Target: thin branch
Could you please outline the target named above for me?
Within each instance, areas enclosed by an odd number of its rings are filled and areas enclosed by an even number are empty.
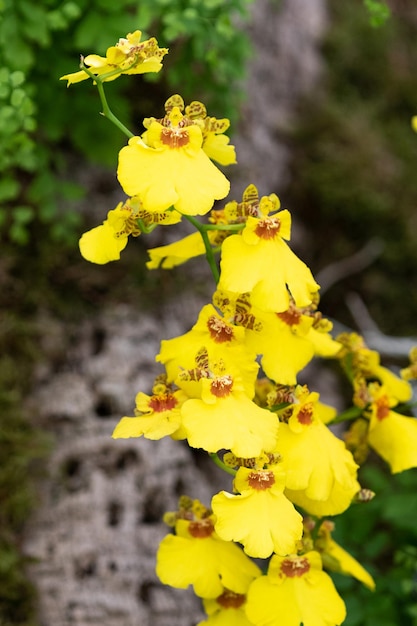
[[[372,264],[374,260],[380,256],[384,248],[382,240],[378,238],[373,238],[366,243],[365,246],[353,255],[331,264],[320,271],[316,276],[316,280],[321,286],[320,292],[322,296],[332,286],[345,278],[361,271]]]
[[[346,295],[346,303],[355,322],[359,330],[369,347],[378,351],[382,356],[391,357],[399,357],[404,358],[408,356],[411,349],[417,345],[417,337],[400,337],[385,335],[379,328],[371,316],[365,304],[359,295],[353,291]]]

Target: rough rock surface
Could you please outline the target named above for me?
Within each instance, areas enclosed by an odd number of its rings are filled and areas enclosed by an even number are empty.
[[[172,308],[166,318],[157,320],[150,315],[135,312],[124,306],[105,312],[71,329],[62,327],[62,336],[54,335],[66,352],[66,360],[54,373],[46,363],[39,371],[39,385],[30,400],[28,407],[45,429],[54,435],[54,450],[48,462],[48,475],[41,488],[41,506],[29,524],[25,552],[35,560],[29,571],[40,590],[40,617],[46,626],[105,624],[109,626],[191,626],[202,617],[198,602],[191,593],[163,587],[154,574],[156,550],[161,539],[170,530],[161,522],[164,511],[176,509],[178,497],[185,493],[209,503],[214,488],[185,444],[167,438],[156,442],[143,439],[111,440],[112,430],[122,415],[132,415],[135,394],[140,390],[149,392],[155,375],[160,372],[155,362],[161,336],[176,335],[187,328],[197,313],[187,298],[188,317],[183,315],[181,327],[173,321]],[[70,338],[63,335],[70,330]]]
[[[203,618],[199,602],[190,592],[165,588],[157,580],[154,572],[156,548],[167,530],[160,519],[165,510],[175,510],[178,496],[185,493],[209,503],[212,494],[222,488],[230,488],[230,481],[181,443],[166,439],[156,442],[145,440],[111,440],[111,433],[120,416],[132,414],[135,394],[140,390],[148,393],[157,369],[154,360],[161,339],[181,334],[191,326],[201,305],[207,302],[200,290],[200,297],[183,293],[176,308],[166,302],[158,321],[149,314],[123,306],[100,313],[71,327],[50,319],[42,324],[45,362],[39,369],[37,386],[29,402],[29,409],[54,437],[54,447],[48,465],[48,473],[40,488],[41,505],[27,527],[25,553],[34,559],[29,572],[39,591],[39,617],[45,626],[191,626]],[[280,140],[281,133],[291,124],[297,98],[313,86],[318,76],[319,61],[317,47],[326,24],[325,0],[256,0],[251,28],[256,54],[252,62],[248,88],[251,99],[245,107],[244,128],[237,140],[242,183],[236,198],[249,181],[257,184],[261,193],[271,193],[287,176],[288,150]]]

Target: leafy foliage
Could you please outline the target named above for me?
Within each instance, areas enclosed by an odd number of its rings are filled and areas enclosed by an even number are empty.
[[[237,81],[243,78],[245,66],[250,50],[249,40],[239,29],[239,23],[248,18],[248,9],[252,0],[175,0],[145,0],[139,7],[138,20],[149,33],[158,33],[161,40],[167,43],[176,42],[171,58],[167,58],[167,67],[166,76],[170,87],[174,89],[181,85],[181,94],[187,98],[206,100],[211,108],[228,117],[236,118],[238,105],[242,94],[239,90]],[[169,4],[169,11],[165,10]]]
[[[374,27],[378,27],[384,24],[390,16],[390,10],[388,6],[383,2],[379,0],[364,0],[364,4],[368,12],[369,16],[370,24]]]
[[[361,470],[360,480],[362,485],[375,491],[377,495],[373,501],[362,506],[364,511],[358,510],[357,506],[350,509],[337,519],[335,537],[343,544],[349,546],[349,551],[357,555],[374,577],[377,583],[376,591],[372,592],[366,589],[353,580],[341,575],[335,576],[336,584],[347,604],[348,614],[344,626],[370,626],[377,623],[381,626],[415,626],[417,622],[417,595],[416,591],[417,567],[417,533],[414,521],[417,514],[417,470],[410,470],[391,477],[386,468],[374,463],[368,465]]]
[[[57,81],[62,74],[77,70],[78,55],[94,52],[102,54],[122,36],[137,29],[148,30],[161,41],[161,45],[171,44],[171,60],[165,73],[152,80],[162,80],[161,85],[155,87],[158,103],[173,91],[181,91],[185,97],[207,95],[210,106],[218,106],[221,114],[235,116],[240,96],[236,83],[242,76],[248,52],[248,39],[236,25],[247,16],[247,8],[252,0],[178,0],[169,3],[165,0],[125,0],[115,3],[110,0],[48,0],[35,6],[30,0],[4,0],[0,6],[0,138],[2,148],[0,159],[0,232],[17,244],[27,244],[31,236],[32,225],[36,220],[50,227],[50,235],[54,240],[72,242],[79,219],[75,211],[75,203],[84,193],[83,188],[65,180],[69,165],[65,156],[68,151],[80,151],[87,159],[106,165],[114,165],[114,156],[123,143],[119,131],[106,121],[96,117],[100,107],[94,88],[89,84],[77,86],[69,103],[64,84]],[[144,115],[156,114],[149,101],[147,111],[137,111],[134,91],[126,92],[126,84],[123,80],[111,85],[111,102],[118,116],[128,124]]]

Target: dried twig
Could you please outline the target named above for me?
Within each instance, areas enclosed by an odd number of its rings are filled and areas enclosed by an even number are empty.
[[[320,292],[322,296],[329,288],[343,279],[351,275],[359,272],[371,265],[374,260],[380,256],[384,248],[384,244],[382,240],[378,238],[373,238],[366,243],[359,251],[352,255],[339,261],[333,263],[327,266],[316,275],[317,282],[321,285]]]
[[[412,347],[417,345],[417,337],[402,337],[390,336],[383,333],[372,318],[365,304],[359,295],[353,291],[347,294],[345,301],[355,322],[369,347],[378,351],[381,355],[386,357],[403,358],[407,357]]]

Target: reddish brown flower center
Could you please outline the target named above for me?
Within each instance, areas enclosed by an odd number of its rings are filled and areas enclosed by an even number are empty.
[[[313,407],[312,403],[306,403],[300,410],[297,415],[298,422],[304,425],[310,425],[313,421]]]
[[[211,315],[207,322],[207,326],[211,337],[216,343],[220,343],[229,342],[233,339],[233,328],[225,322],[220,318],[214,315]]]
[[[307,558],[303,557],[296,557],[290,558],[284,560],[281,565],[281,572],[287,577],[292,578],[296,577],[300,577],[307,573],[310,569],[310,564]]]
[[[172,149],[182,148],[190,142],[188,130],[184,129],[174,128],[163,128],[161,132],[161,142],[165,145]]]
[[[148,406],[156,413],[173,410],[179,402],[170,392],[165,394],[153,395],[150,400]]]
[[[214,531],[214,527],[213,523],[211,519],[202,519],[204,520],[190,522],[189,527],[188,525],[188,530],[191,536],[195,538],[200,538],[202,539],[210,537]]]
[[[236,593],[227,589],[216,599],[218,604],[222,607],[227,609],[230,608],[238,609],[244,604],[246,600],[246,596],[241,594]]]
[[[281,221],[277,218],[268,218],[260,219],[255,229],[255,234],[259,237],[266,240],[273,239],[278,235],[281,225]]]
[[[381,421],[386,418],[388,417],[390,410],[389,401],[387,396],[385,395],[376,400],[375,404],[376,406],[376,416],[379,421]]]
[[[233,378],[229,375],[225,375],[227,376],[218,377],[213,380],[211,384],[211,393],[215,396],[219,398],[227,397],[231,393],[233,385]]]
[[[281,313],[276,313],[279,319],[289,326],[298,325],[300,322],[301,317],[301,313],[295,308],[291,308],[286,311]]]
[[[275,482],[275,478],[273,472],[264,470],[260,470],[249,473],[247,480],[249,485],[252,489],[261,491],[269,489],[273,486]]]

